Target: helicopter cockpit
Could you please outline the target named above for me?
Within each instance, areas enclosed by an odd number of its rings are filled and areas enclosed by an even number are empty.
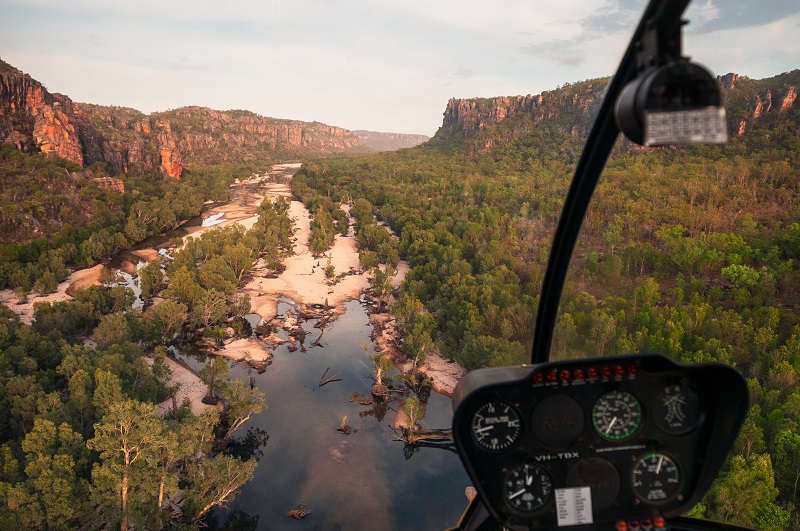
[[[704,69],[681,54],[682,15],[689,0],[651,0],[609,85],[578,164],[554,238],[542,289],[530,365],[475,370],[462,379],[453,395],[453,435],[459,454],[477,492],[456,529],[554,529],[595,530],[740,529],[733,526],[680,517],[700,501],[725,462],[748,409],[748,393],[745,379],[734,369],[717,362],[683,366],[659,354],[646,353],[554,362],[548,361],[557,310],[571,255],[591,196],[620,131],[635,143],[646,146],[726,141],[725,117],[716,80]]]

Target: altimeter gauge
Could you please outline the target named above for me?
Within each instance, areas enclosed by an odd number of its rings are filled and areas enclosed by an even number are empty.
[[[529,464],[525,464],[510,470],[505,477],[502,490],[503,498],[508,507],[520,513],[534,513],[542,509],[552,497],[553,489],[553,481],[549,473],[539,466]]]
[[[642,411],[640,403],[634,396],[627,392],[613,391],[600,396],[592,409],[592,419],[595,429],[600,436],[610,441],[622,440],[631,436],[639,429],[642,419]]]
[[[632,471],[632,484],[635,495],[643,502],[651,504],[659,504],[667,502],[677,494],[681,485],[681,471],[676,461],[664,453],[651,453],[639,459],[634,465]]]
[[[472,415],[471,426],[472,439],[480,449],[495,452],[506,450],[516,443],[520,436],[521,426],[520,415],[513,406],[504,402],[492,399],[480,406]]]

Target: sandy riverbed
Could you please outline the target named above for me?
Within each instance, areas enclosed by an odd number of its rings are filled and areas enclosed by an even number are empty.
[[[367,275],[361,274],[357,248],[352,231],[346,236],[337,236],[334,246],[324,256],[314,257],[308,247],[308,239],[310,232],[310,214],[301,202],[291,200],[289,214],[295,221],[294,255],[285,260],[285,270],[275,277],[267,271],[256,269],[243,290],[251,295],[252,310],[266,322],[276,317],[278,300],[286,298],[293,300],[299,308],[307,308],[314,304],[321,304],[332,308],[330,319],[344,311],[344,302],[358,298],[369,286]],[[211,229],[237,223],[249,230],[257,220],[258,209],[264,198],[275,199],[280,196],[290,200],[292,196],[288,181],[301,164],[282,164],[273,166],[272,176],[279,175],[282,179],[268,179],[263,176],[257,176],[233,185],[235,200],[212,208],[204,213],[204,218],[214,218],[214,224],[189,229],[186,238],[194,238]],[[75,272],[54,293],[42,297],[30,295],[26,303],[21,303],[11,290],[0,291],[0,300],[18,314],[23,322],[30,324],[33,318],[33,303],[40,301],[52,302],[66,300],[78,289],[100,284],[104,265]],[[263,341],[253,338],[239,338],[228,342],[216,353],[231,359],[247,363],[268,364],[272,357],[269,340]],[[434,391],[449,395],[464,371],[458,365],[446,361],[435,353],[430,353],[422,370],[433,382]],[[173,375],[173,382],[181,384],[178,400],[179,405],[185,396],[189,398],[196,413],[207,407],[200,402],[205,390],[197,375],[188,367],[169,360]],[[394,329],[389,314],[372,314],[373,324],[380,324],[376,342],[381,350],[402,365],[401,357],[394,340]],[[392,281],[395,287],[399,286],[408,270],[407,264],[401,263]],[[154,249],[141,249],[132,253],[146,260],[153,260],[159,253]],[[337,275],[347,273],[335,282],[327,278],[324,271],[329,259]],[[164,411],[171,406],[171,400],[159,405]],[[292,326],[291,319],[282,326]]]

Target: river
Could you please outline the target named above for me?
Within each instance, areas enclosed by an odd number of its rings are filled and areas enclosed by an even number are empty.
[[[368,342],[371,329],[367,312],[358,301],[350,301],[343,314],[324,329],[319,346],[290,352],[286,344],[275,347],[273,363],[262,374],[235,363],[230,364],[230,375],[248,382],[252,376],[257,386],[266,394],[268,409],[253,418],[247,426],[265,431],[269,437],[252,481],[243,486],[229,508],[257,518],[257,526],[247,529],[345,530],[444,529],[455,524],[466,506],[465,489],[470,483],[455,452],[438,448],[419,448],[412,451],[394,439],[391,423],[394,413],[391,409],[382,412],[374,406],[362,406],[348,401],[353,390],[369,396],[371,384],[371,363],[359,344]],[[431,392],[425,417],[420,424],[424,427],[449,427],[451,423],[451,403],[448,397]],[[303,520],[294,520],[284,515],[301,503],[312,512]],[[353,431],[346,436],[336,430],[345,414]],[[320,378],[328,367],[327,377],[340,373],[336,380],[320,387]],[[320,331],[309,320],[304,326],[315,340]],[[184,360],[198,368],[203,365],[202,358],[186,356]],[[278,312],[284,312],[288,304],[281,301]],[[224,521],[224,511],[217,511],[217,517]]]

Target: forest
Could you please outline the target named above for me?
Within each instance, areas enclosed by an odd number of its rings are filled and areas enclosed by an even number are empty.
[[[732,456],[717,482],[691,514],[771,530],[800,528],[797,485],[800,480],[800,282],[800,117],[795,107],[755,114],[755,102],[799,84],[800,70],[765,80],[739,79],[735,90],[724,90],[732,140],[723,146],[640,148],[620,139],[603,174],[582,230],[559,311],[551,360],[647,351],[660,352],[680,362],[719,361],[734,365],[748,378],[752,405]],[[401,152],[308,162],[293,179],[293,189],[328,231],[334,231],[339,204],[349,204],[357,223],[357,236],[365,269],[406,259],[411,267],[393,309],[406,354],[417,361],[433,348],[470,369],[528,362],[538,295],[553,233],[571,175],[581,149],[589,113],[573,103],[603,80],[593,80],[564,86],[548,95],[553,111],[544,118],[520,114],[461,138],[437,134],[428,144]],[[377,225],[387,225],[397,238],[380,238]]]
[[[239,487],[251,478],[267,435],[259,430],[239,434],[249,419],[267,406],[263,393],[229,377],[225,360],[213,356],[200,375],[207,386],[206,402],[218,405],[196,415],[188,402],[177,404],[167,359],[169,346],[202,339],[213,342],[246,328],[243,315],[251,310],[249,299],[236,290],[257,259],[276,271],[292,248],[288,201],[263,202],[253,229],[246,231],[239,226],[211,230],[183,243],[171,261],[153,260],[140,270],[141,305],[134,305],[135,294],[108,277],[102,285],[77,291],[72,299],[62,302],[35,302],[33,325],[25,325],[8,307],[0,308],[0,454],[0,529],[159,529],[234,528],[243,523],[238,513],[230,513],[227,523],[218,521],[212,509],[229,503]],[[4,244],[4,283],[24,296],[31,288],[45,293],[66,276],[69,268],[89,265],[199,213],[205,200],[225,199],[232,179],[251,175],[252,167],[201,168],[181,183],[159,175],[135,176],[126,182],[126,194],[108,193],[90,183],[84,187],[89,201],[82,225],[60,227],[55,233],[26,242]],[[63,162],[22,155],[4,148],[2,164],[20,171],[34,167],[41,182],[55,189],[71,184]],[[53,197],[40,194],[22,178],[6,180],[5,192],[31,195],[41,205]],[[113,242],[94,255],[84,252],[100,233]],[[172,407],[156,406],[172,398]]]
[[[739,79],[735,89],[725,89],[731,140],[727,145],[645,149],[620,139],[602,177],[578,242],[558,317],[551,360],[653,350],[685,362],[717,360],[736,366],[748,379],[752,404],[734,451],[721,476],[692,514],[772,530],[800,528],[796,489],[800,478],[800,272],[800,120],[796,107],[763,109],[764,97],[800,84],[800,70],[765,80]],[[170,263],[155,260],[140,271],[143,307],[134,306],[133,294],[112,282],[78,292],[69,302],[37,304],[33,326],[24,324],[8,309],[0,307],[0,412],[0,476],[0,529],[191,528],[216,525],[210,508],[225,504],[251,475],[258,456],[237,441],[264,435],[234,436],[250,416],[267,407],[263,396],[227,376],[226,365],[213,359],[203,372],[211,402],[220,399],[228,406],[197,417],[177,403],[162,419],[154,406],[170,396],[166,346],[201,339],[212,342],[242,330],[250,302],[236,291],[258,259],[277,272],[292,248],[286,202],[263,203],[254,230],[216,229],[186,243]],[[348,227],[347,208],[354,221],[361,262],[381,302],[388,300],[388,278],[401,259],[411,267],[392,307],[404,353],[418,365],[434,350],[470,369],[528,362],[540,287],[551,238],[591,115],[600,80],[568,84],[548,93],[540,115],[519,114],[465,135],[438,135],[422,146],[397,152],[307,161],[292,181],[293,192],[313,214],[310,242],[313,253],[323,253]],[[13,289],[20,296],[50,292],[75,269],[90,266],[199,215],[206,201],[226,201],[232,181],[263,168],[265,161],[188,167],[179,181],[157,173],[111,175],[103,163],[84,168],[5,145],[0,150],[0,289]],[[108,177],[120,180],[125,191],[99,185]],[[178,514],[168,508],[177,495],[182,503]]]

